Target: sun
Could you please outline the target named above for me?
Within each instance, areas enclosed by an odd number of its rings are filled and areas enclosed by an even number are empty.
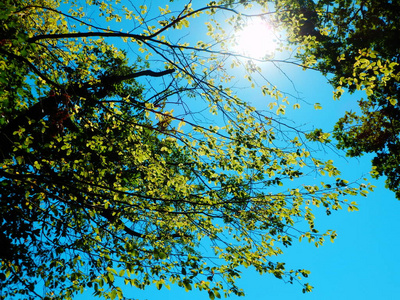
[[[236,41],[235,51],[241,54],[248,56],[252,58],[259,59],[269,56],[273,55],[277,47],[277,37],[272,26],[267,21],[263,20],[251,20],[239,31],[235,35],[235,43]]]

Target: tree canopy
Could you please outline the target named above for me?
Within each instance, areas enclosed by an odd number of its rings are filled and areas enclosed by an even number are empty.
[[[338,121],[333,133],[338,142],[338,148],[347,149],[348,156],[360,156],[366,153],[373,153],[373,176],[378,177],[384,175],[389,189],[395,192],[397,198],[400,199],[400,145],[399,141],[400,125],[399,121],[400,111],[399,103],[400,57],[398,38],[400,34],[400,18],[398,13],[400,6],[399,1],[340,1],[317,1],[276,1],[278,10],[284,13],[280,15],[280,21],[286,25],[290,33],[291,42],[299,46],[298,56],[306,67],[315,68],[329,77],[331,83],[336,89],[335,98],[339,98],[347,89],[351,93],[358,90],[364,90],[367,98],[358,100],[360,111],[349,111]]]
[[[259,69],[251,60],[240,60],[241,55],[230,51],[234,38],[230,39],[223,21],[228,15],[230,26],[240,28],[246,15],[239,12],[249,7],[247,1],[211,3],[196,7],[189,1],[174,1],[162,7],[100,1],[6,0],[0,4],[0,87],[1,110],[0,129],[0,227],[0,279],[1,299],[70,299],[89,288],[97,297],[125,299],[124,284],[142,289],[152,284],[160,289],[174,283],[187,290],[202,289],[213,299],[221,294],[245,294],[236,284],[243,267],[252,267],[261,274],[269,273],[280,279],[300,282],[304,291],[310,291],[312,286],[299,280],[309,274],[308,270],[288,268],[276,258],[295,240],[304,238],[318,246],[327,238],[333,240],[337,234],[332,230],[320,233],[314,221],[314,207],[321,207],[328,214],[345,206],[350,210],[356,209],[355,203],[347,201],[347,196],[366,193],[370,185],[345,181],[330,160],[322,162],[305,141],[304,133],[284,123],[283,117],[288,101],[277,88],[266,83],[261,89],[270,102],[269,110],[260,111],[241,99],[235,88],[232,71],[239,69],[253,87],[252,74]],[[272,13],[266,1],[255,1],[265,17]],[[195,26],[202,38],[189,39],[187,31]],[[308,174],[328,177],[323,181],[308,180]],[[322,133],[315,142],[324,142],[326,137]]]

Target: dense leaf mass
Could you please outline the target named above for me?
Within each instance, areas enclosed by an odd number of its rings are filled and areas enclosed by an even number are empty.
[[[98,297],[128,299],[129,290],[122,290],[123,284],[142,289],[152,284],[159,288],[174,283],[187,290],[194,288],[206,291],[210,298],[220,297],[220,293],[243,295],[243,291],[234,284],[240,276],[240,268],[252,266],[260,273],[272,273],[276,278],[294,281],[308,275],[309,271],[288,269],[274,258],[297,238],[304,238],[320,246],[326,237],[333,239],[336,235],[334,231],[319,232],[314,222],[313,206],[320,206],[329,214],[345,205],[353,211],[356,203],[347,203],[346,196],[364,192],[368,185],[352,184],[338,177],[340,173],[330,161],[320,161],[304,142],[304,134],[285,124],[281,118],[285,107],[276,88],[263,86],[263,94],[279,100],[271,103],[271,111],[262,113],[240,99],[232,88],[230,70],[224,64],[241,65],[232,54],[216,17],[221,10],[238,19],[236,10],[247,4],[224,3],[195,8],[179,3],[172,8],[152,6],[153,12],[144,5],[127,7],[117,1],[95,1],[23,0],[3,0],[0,6],[0,187],[0,299],[72,299],[77,293],[88,290]],[[209,42],[181,43],[192,20],[207,22]],[[326,183],[307,179],[307,173],[314,177],[329,175]],[[312,290],[310,285],[302,283],[304,291]],[[246,64],[248,73],[255,66]]]
[[[282,14],[280,21],[284,22],[291,32],[291,40],[294,44],[301,45],[298,56],[309,67],[315,68],[330,77],[330,81],[336,89],[335,97],[339,98],[346,88],[351,92],[358,90],[365,90],[367,99],[359,99],[360,112],[349,111],[338,122],[335,128],[334,135],[338,142],[339,148],[346,149],[349,156],[360,156],[366,153],[374,153],[373,163],[373,175],[377,177],[385,175],[388,188],[396,193],[396,197],[400,200],[400,138],[400,124],[399,120],[400,112],[399,100],[400,92],[400,45],[398,41],[400,34],[400,3],[396,1],[301,1],[276,1],[278,7],[287,11]]]

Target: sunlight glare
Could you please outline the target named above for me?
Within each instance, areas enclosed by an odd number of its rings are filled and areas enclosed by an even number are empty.
[[[265,21],[261,20],[256,21],[252,20],[245,25],[243,29],[237,32],[235,37],[236,45],[235,50],[241,54],[257,59],[260,59],[266,56],[272,56],[277,47],[277,38],[274,31],[272,26]]]

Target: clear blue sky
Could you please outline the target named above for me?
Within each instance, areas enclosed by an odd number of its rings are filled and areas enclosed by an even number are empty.
[[[324,213],[318,213],[316,221],[319,227],[337,230],[338,236],[334,243],[327,242],[318,249],[304,241],[284,250],[285,254],[280,257],[280,261],[286,262],[288,268],[304,268],[312,271],[307,281],[315,288],[312,293],[302,294],[300,284],[286,284],[270,275],[259,276],[250,269],[245,269],[239,286],[246,291],[246,297],[240,299],[252,300],[265,299],[316,299],[320,300],[343,299],[400,299],[400,263],[398,256],[400,249],[400,242],[398,238],[400,227],[398,220],[400,215],[400,202],[395,199],[393,193],[385,189],[383,180],[371,180],[377,189],[366,198],[361,197],[351,198],[359,203],[359,212],[338,211],[327,217]],[[302,108],[295,111],[289,111],[287,117],[305,128],[322,128],[330,132],[335,121],[347,110],[356,108],[356,101],[360,95],[346,95],[339,101],[332,101],[332,88],[326,83],[327,79],[313,71],[303,72],[300,68],[284,67],[287,74],[293,82],[297,91],[305,101],[311,103],[310,107],[300,101]],[[209,299],[207,293],[194,291],[188,293],[175,286],[169,291],[164,288],[160,291],[152,288],[142,291],[127,287],[123,289],[128,296],[140,299],[159,300]],[[334,159],[336,165],[344,174],[343,178],[358,179],[370,170],[370,156],[357,159],[346,159],[329,152],[320,152],[320,158]],[[264,75],[283,90],[292,93],[296,93],[291,83],[275,69],[267,67]],[[245,90],[246,95],[257,107],[267,109],[268,99],[261,97],[259,91]],[[324,109],[316,111],[312,107],[315,102],[321,103]],[[78,299],[89,299],[88,295],[81,295]],[[197,32],[191,32],[190,37],[197,36]],[[233,296],[229,299],[238,299]]]

